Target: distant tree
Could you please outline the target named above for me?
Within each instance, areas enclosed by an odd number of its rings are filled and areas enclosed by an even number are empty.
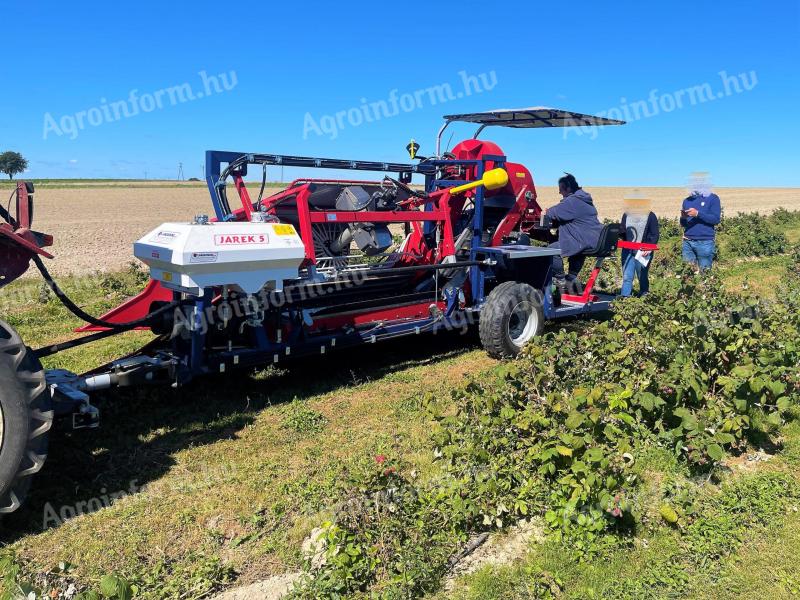
[[[0,153],[0,172],[8,174],[10,180],[15,174],[24,172],[28,166],[28,162],[20,153],[11,151]]]

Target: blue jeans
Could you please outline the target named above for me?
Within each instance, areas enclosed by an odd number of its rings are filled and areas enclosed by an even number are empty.
[[[701,270],[706,270],[711,268],[715,252],[715,240],[690,240],[684,239],[682,249],[682,257],[684,261],[693,264],[698,265]]]
[[[623,279],[621,291],[621,296],[628,297],[632,295],[633,284],[634,276],[638,279],[640,288],[639,295],[646,295],[649,291],[649,279],[648,274],[649,270],[649,266],[643,266],[640,262],[635,259],[636,252],[627,249],[623,249],[621,255]]]

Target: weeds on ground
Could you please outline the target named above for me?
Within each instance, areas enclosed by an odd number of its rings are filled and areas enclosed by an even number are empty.
[[[723,459],[773,435],[800,403],[800,283],[793,279],[779,302],[768,303],[727,294],[714,277],[701,278],[687,269],[659,282],[655,294],[619,303],[611,320],[548,334],[538,343],[529,345],[521,359],[498,366],[492,376],[473,381],[452,397],[457,411],[439,415],[439,404],[431,404],[431,416],[437,425],[432,440],[442,471],[441,477],[419,484],[393,473],[390,481],[379,478],[360,492],[360,499],[397,494],[384,513],[366,502],[368,518],[338,518],[328,525],[328,563],[310,572],[297,595],[371,593],[389,597],[409,597],[436,588],[452,550],[473,532],[505,528],[522,518],[542,514],[554,543],[562,547],[562,555],[578,562],[630,546],[638,529],[676,528],[684,533],[687,553],[699,566],[734,551],[748,527],[767,522],[778,508],[777,497],[793,498],[796,493],[785,478],[759,480],[755,488],[724,487],[710,512],[699,512],[697,485],[681,474],[667,479],[647,496],[638,464],[646,447],[671,455],[688,475],[716,479]],[[682,581],[683,555],[635,581],[636,590]],[[546,576],[536,597],[544,597],[558,586]]]

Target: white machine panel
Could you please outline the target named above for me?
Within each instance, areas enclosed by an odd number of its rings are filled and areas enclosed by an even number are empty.
[[[285,279],[298,278],[298,270],[305,257],[305,248],[294,227],[290,224],[234,222],[210,222],[206,224],[188,223],[164,223],[134,244],[134,255],[150,268],[150,275],[166,288],[199,296],[203,294],[203,288],[227,285],[237,286],[246,293],[255,294],[266,286],[270,289],[281,290]]]

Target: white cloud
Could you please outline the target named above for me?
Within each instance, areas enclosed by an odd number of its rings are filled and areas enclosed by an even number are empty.
[[[71,164],[77,164],[78,162],[78,160],[76,159],[70,159],[69,162]]]

